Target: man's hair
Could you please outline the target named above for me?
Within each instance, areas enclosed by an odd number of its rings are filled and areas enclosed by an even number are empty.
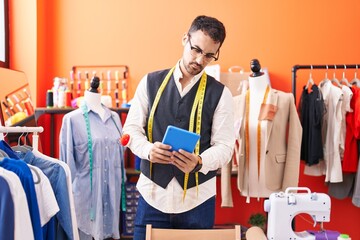
[[[188,33],[194,32],[199,30],[203,31],[206,35],[210,36],[216,43],[220,42],[220,48],[226,37],[226,33],[225,28],[222,22],[221,22],[215,18],[203,15],[200,15],[194,19],[189,29]]]

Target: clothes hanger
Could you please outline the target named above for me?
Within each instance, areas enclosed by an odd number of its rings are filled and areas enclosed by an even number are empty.
[[[342,80],[341,78],[340,83],[346,86],[350,87],[351,85],[348,81],[345,74],[346,69],[346,65],[344,63],[344,70],[342,76]]]
[[[308,81],[305,87],[305,89],[309,89],[309,86],[310,88],[313,84],[314,86],[314,80],[313,82],[312,73],[313,67],[311,64],[311,68]]]
[[[328,74],[328,65],[326,65],[326,67],[325,78],[320,82],[319,86],[322,87],[323,87],[323,85],[329,81]]]
[[[331,81],[334,85],[341,88],[341,85],[339,81],[336,77],[336,68],[337,70],[336,65],[334,65],[334,70],[333,77]]]
[[[356,65],[356,69],[354,75],[354,79],[349,83],[352,85],[360,86],[360,81],[357,77],[358,65]]]
[[[26,138],[28,134],[28,132],[26,133],[23,132],[18,139],[18,144],[16,145],[11,147],[11,149],[15,152],[25,153],[29,151],[29,149],[28,149],[22,145],[20,143],[22,137],[24,136],[24,142],[26,145]],[[24,135],[25,133],[25,137]]]
[[[7,153],[1,149],[0,150],[0,157],[3,158],[8,157]]]
[[[63,165],[63,164],[66,165],[66,163],[61,161],[58,161],[60,160],[46,155],[40,152],[38,149],[39,136],[35,133],[32,136],[32,152],[34,155],[35,156],[41,158],[45,160],[47,160],[58,163],[58,164]]]
[[[24,144],[22,145],[21,146],[28,150],[32,150],[32,147],[28,145],[27,146],[27,141],[29,133],[30,132],[27,132],[24,138]]]
[[[7,157],[6,151],[5,153],[4,151],[0,149],[0,162],[3,161],[4,158]]]

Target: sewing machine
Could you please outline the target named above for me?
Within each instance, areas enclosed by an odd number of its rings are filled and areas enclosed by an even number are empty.
[[[329,196],[323,193],[311,193],[310,189],[305,187],[297,187],[295,188],[287,188],[285,192],[273,193],[270,195],[269,199],[264,201],[264,209],[268,214],[267,237],[270,240],[283,240],[287,239],[294,240],[315,240],[315,236],[305,231],[301,232],[294,232],[292,225],[292,221],[296,215],[303,213],[309,214],[314,219],[314,227],[318,221],[321,223],[330,221],[331,200]],[[304,189],[308,193],[295,193],[290,191],[303,191]]]

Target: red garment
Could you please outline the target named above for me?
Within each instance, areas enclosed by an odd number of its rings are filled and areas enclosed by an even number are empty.
[[[345,145],[343,161],[342,166],[342,171],[350,173],[355,173],[357,172],[359,157],[357,139],[360,139],[360,101],[359,97],[360,93],[360,88],[354,86],[350,89],[352,89],[353,95],[350,102],[350,106],[353,111],[346,114],[346,132]]]
[[[353,102],[352,100],[351,102],[350,105],[352,109],[354,109],[354,125],[355,123],[354,130],[354,134],[356,139],[360,139],[360,101],[359,97],[360,93],[360,88],[355,86],[351,88],[355,96],[355,91],[356,93],[356,99],[355,97]],[[353,104],[352,106],[351,104],[352,102]]]

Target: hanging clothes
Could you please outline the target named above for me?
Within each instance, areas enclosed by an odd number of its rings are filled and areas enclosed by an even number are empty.
[[[324,156],[323,152],[322,133],[322,121],[324,114],[325,110],[324,101],[321,93],[317,85],[313,83],[310,93],[304,85],[302,94],[300,98],[299,109],[300,121],[302,125],[303,129],[302,141],[301,148],[301,159],[305,161],[306,165],[310,166],[319,163],[321,159],[322,161]]]
[[[13,200],[11,195],[11,191],[9,185],[6,180],[2,177],[0,175],[0,187],[1,191],[0,196],[0,222],[1,220],[0,229],[0,239],[7,240],[5,239],[11,240],[15,239],[14,238],[15,227],[14,212],[14,205]]]
[[[277,111],[273,112],[272,119],[263,120],[267,125],[266,144],[261,147],[265,149],[264,171],[265,183],[266,188],[272,191],[284,191],[288,187],[298,186],[300,162],[300,154],[302,133],[302,129],[292,94],[286,93],[272,88],[269,93],[268,104],[276,107]],[[244,93],[234,97],[234,110],[235,124],[239,123],[239,136],[241,140],[239,146],[238,185],[239,190],[243,196],[243,191],[247,193],[246,184],[246,174],[245,149],[246,141],[244,127],[245,123],[244,119],[246,108]],[[231,203],[228,196],[222,194],[222,199],[227,200],[222,202],[222,206],[226,206],[227,203]],[[230,171],[221,171],[225,174],[224,179],[231,177]],[[230,188],[229,181],[225,181],[225,185],[222,181],[222,188]],[[226,190],[221,193],[229,193],[230,191]],[[232,164],[230,162],[227,167]]]
[[[111,237],[116,239],[120,238],[119,227],[119,222],[121,187],[122,175],[123,148],[119,144],[121,126],[116,126],[121,123],[118,114],[106,108],[103,120],[95,112],[88,110],[88,118],[90,124],[92,155],[92,165],[90,162],[89,144],[85,118],[81,109],[77,109],[69,113],[64,116],[60,133],[60,159],[68,164],[73,178],[73,187],[76,215],[79,229],[83,232],[92,236],[96,239],[103,239]]]
[[[49,180],[55,195],[60,211],[56,214],[56,218],[55,225],[59,227],[56,228],[56,236],[61,238],[59,239],[74,239],[72,226],[70,209],[69,198],[66,181],[66,175],[64,170],[59,164],[55,163],[39,158],[35,157],[31,151],[28,151],[25,156],[23,160],[27,163],[35,166],[41,169],[42,172],[46,175]]]
[[[0,162],[0,166],[17,174],[18,178],[19,177],[26,194],[29,210],[31,218],[31,223],[33,230],[34,235],[36,240],[40,239],[41,240],[43,239],[39,211],[34,184],[34,180],[31,172],[29,168],[26,163],[22,161],[17,159],[15,154],[15,159],[11,159],[6,157]],[[6,144],[2,143],[3,146],[6,145],[5,150],[10,153],[12,153],[8,150],[12,148]]]
[[[358,168],[357,166],[358,164],[359,158],[357,140],[360,139],[360,88],[354,86],[351,88],[353,95],[350,103],[350,107],[352,111],[349,111],[346,115],[346,128],[345,145],[342,169],[345,172],[352,173],[356,173]]]
[[[0,176],[6,180],[9,186],[11,193],[12,201],[14,206],[14,210],[13,214],[14,218],[14,232],[13,236],[14,236],[13,240],[24,240],[22,239],[32,240],[34,239],[34,235],[28,205],[24,188],[23,188],[19,178],[14,172],[5,169],[0,166]],[[2,223],[7,223],[1,225],[6,228],[12,229],[11,225],[8,224],[8,220],[10,220],[9,224],[11,223],[11,221],[8,214],[6,214],[4,219],[0,217]],[[7,239],[6,236],[11,237],[13,234],[7,235],[7,230],[9,229],[3,230],[0,229],[0,239]],[[1,187],[1,196],[3,192]],[[7,213],[11,214],[10,212]]]
[[[340,145],[340,157],[343,161],[345,148],[346,130],[347,126],[346,121],[346,116],[348,112],[352,112],[353,111],[350,106],[350,103],[353,96],[353,93],[350,87],[343,85],[342,84],[343,97],[342,110],[341,108],[342,116],[341,126]]]
[[[58,160],[60,159],[53,158],[42,153],[38,150],[38,147],[39,137],[37,134],[33,134],[32,139],[32,152],[34,156],[42,159],[48,161],[58,164],[64,169],[66,177],[66,183],[68,191],[70,205],[71,223],[72,221],[73,236],[74,240],[79,240],[79,235],[76,216],[75,209],[74,199],[72,185],[72,178],[71,173],[69,167],[65,162],[61,161]]]
[[[327,111],[323,119],[323,131],[322,135],[324,140],[324,144],[323,146],[324,150],[325,172],[325,182],[340,182],[343,180],[342,173],[341,161],[340,156],[340,133],[342,116],[341,114],[343,94],[341,89],[335,86],[328,80],[324,80],[320,85],[320,89],[323,95],[324,102],[326,107]]]

